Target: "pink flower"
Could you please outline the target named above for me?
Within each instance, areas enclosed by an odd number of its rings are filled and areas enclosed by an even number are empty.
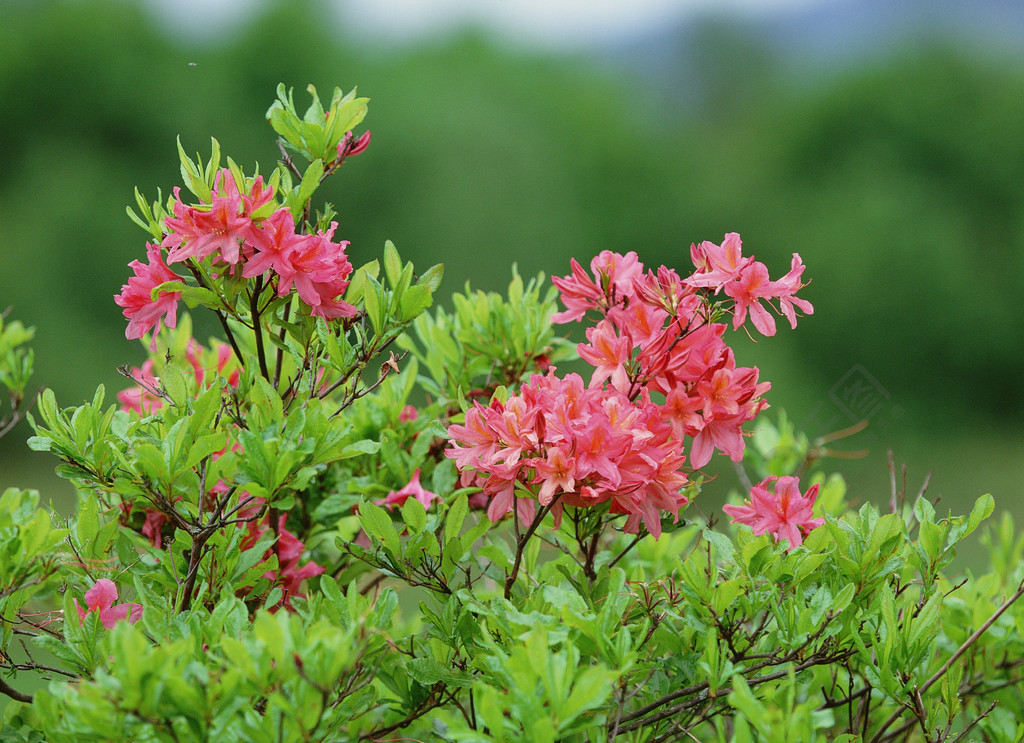
[[[638,261],[636,253],[632,251],[623,255],[604,250],[590,262],[593,280],[575,259],[571,260],[572,275],[564,277],[553,277],[552,281],[561,293],[561,299],[567,310],[552,316],[551,322],[557,324],[580,320],[588,310],[597,309],[605,310],[633,297],[633,280],[642,277],[644,267]]]
[[[154,374],[152,359],[146,359],[141,369],[136,367],[132,369],[131,374],[132,378],[139,382],[138,386],[121,391],[117,393],[117,398],[121,405],[121,410],[127,412],[135,412],[142,416],[148,415],[163,406],[163,399],[154,394],[151,390],[156,389],[160,381]]]
[[[776,286],[770,281],[767,269],[763,264],[756,262],[743,270],[738,279],[725,284],[725,293],[735,300],[733,323],[733,329],[737,329],[745,320],[749,309],[753,324],[762,335],[770,337],[776,334],[775,320],[759,300],[775,296]]]
[[[129,321],[125,334],[128,339],[140,338],[155,327],[159,330],[162,320],[169,329],[176,327],[176,308],[181,292],[161,292],[156,299],[152,299],[152,292],[157,286],[170,281],[184,281],[183,277],[171,271],[161,258],[161,250],[159,245],[147,244],[147,255],[150,262],[147,266],[136,260],[128,264],[135,274],[114,298],[115,303],[124,308],[123,314]],[[150,348],[155,350],[155,334]]]
[[[409,483],[398,491],[391,491],[385,498],[375,501],[375,505],[383,506],[391,512],[396,507],[402,507],[409,497],[413,497],[423,505],[425,509],[430,507],[433,501],[440,500],[439,495],[424,489],[420,483],[420,469],[416,469]]]
[[[291,248],[286,271],[280,273],[279,296],[284,296],[290,289],[293,283],[301,299],[310,306],[312,315],[330,318],[355,316],[356,307],[337,299],[346,291],[353,268],[345,252],[349,241],[333,242],[333,235],[338,223],[333,221],[326,232],[305,236],[304,241],[293,244]]]
[[[418,417],[418,412],[414,406],[406,404],[400,412],[398,419],[401,423],[415,421]]]
[[[538,459],[535,465],[537,476],[542,484],[538,492],[538,502],[542,505],[548,505],[557,493],[573,492],[576,488],[575,480],[576,470],[576,463],[575,458],[566,455],[562,448],[556,446],[548,450],[546,459]]]
[[[791,270],[781,279],[775,283],[779,290],[779,300],[781,312],[788,318],[792,329],[796,327],[796,319],[795,306],[807,315],[813,314],[813,307],[808,301],[792,296],[806,284],[800,283],[800,278],[805,268],[799,255],[795,252],[792,257]]]
[[[311,560],[299,568],[299,562],[305,550],[305,544],[283,526],[287,517],[281,516],[279,520],[279,537],[277,548],[279,567],[277,579],[285,592],[285,605],[289,606],[287,599],[291,596],[301,596],[300,590],[302,582],[307,579],[320,575],[327,569]],[[274,579],[272,571],[266,577]]]
[[[351,156],[355,156],[363,152],[368,147],[371,137],[371,132],[368,130],[358,138],[354,138],[351,131],[346,132],[342,140],[337,146],[337,160],[342,160],[347,157]]]
[[[287,515],[281,515],[278,519],[278,539],[276,547],[268,548],[264,554],[264,559],[270,559],[275,553],[278,558],[278,570],[268,570],[263,577],[282,586],[284,593],[281,603],[274,607],[274,611],[283,606],[288,609],[292,608],[290,601],[292,596],[302,596],[301,585],[304,580],[322,574],[327,569],[311,560],[300,567],[299,562],[306,549],[306,545],[285,527]],[[238,512],[241,519],[250,519],[243,524],[248,533],[240,545],[241,551],[251,549],[270,528],[269,514],[257,519],[257,514],[264,504],[264,500],[260,498],[252,498],[249,505]],[[246,499],[249,495],[243,492],[241,498]]]
[[[614,325],[606,319],[585,331],[589,344],[579,344],[577,349],[581,358],[596,367],[590,381],[590,387],[599,385],[610,378],[613,388],[626,393],[629,387],[629,380],[626,368],[631,359],[631,345],[628,338],[619,336],[615,331]]]
[[[608,503],[611,512],[628,515],[624,528],[636,534],[642,522],[651,534],[658,536],[663,512],[675,516],[688,499],[680,491],[687,483],[681,446],[663,412],[645,393],[635,401],[619,390],[597,386],[586,387],[577,373],[557,378],[552,371],[546,376],[535,375],[503,403],[494,398],[486,409],[477,403],[466,414],[466,426],[450,426],[451,447],[446,453],[460,468],[462,485],[479,485],[488,500],[487,515],[494,522],[514,509],[524,524],[532,520],[536,505],[550,506],[557,523],[564,507],[587,507]],[[535,492],[536,500],[521,495],[515,483]]]
[[[151,509],[147,508],[145,511],[145,519],[142,528],[142,534],[147,537],[152,545],[159,550],[162,546],[162,528],[169,518],[166,514],[156,509]]]
[[[691,259],[698,270],[685,282],[691,286],[713,288],[716,294],[723,285],[738,278],[742,272],[754,261],[753,257],[743,258],[740,235],[736,233],[728,233],[720,246],[707,241],[691,246]]]
[[[141,619],[143,608],[139,603],[125,603],[114,605],[118,597],[118,592],[115,584],[110,579],[100,579],[85,593],[84,598],[88,608],[85,612],[73,598],[80,620],[84,620],[86,615],[91,612],[99,613],[100,620],[106,628],[112,629],[118,621],[126,620],[131,623],[135,623]]]
[[[256,252],[246,263],[242,275],[246,278],[252,278],[272,270],[280,276],[293,275],[295,271],[290,262],[292,249],[306,240],[309,236],[295,233],[295,222],[288,208],[280,208],[260,224],[260,229],[251,229],[248,236]]]
[[[807,534],[824,522],[824,518],[812,518],[812,508],[819,491],[819,485],[815,484],[802,496],[799,489],[799,478],[790,476],[767,478],[751,488],[751,499],[738,506],[730,505],[723,506],[723,510],[732,517],[732,522],[751,526],[755,535],[770,533],[776,540],[785,539],[789,542],[789,551],[801,545]],[[770,492],[767,487],[775,483],[775,493]]]
[[[272,196],[271,188],[264,191],[262,178],[257,178],[253,185],[252,194],[243,196],[229,170],[221,169],[216,178],[209,208],[188,206],[180,200],[180,189],[175,189],[174,216],[165,219],[164,224],[169,233],[163,242],[163,246],[169,249],[168,262],[172,263],[191,258],[201,259],[214,253],[226,263],[234,265],[240,260],[240,245],[244,245],[253,226],[251,212],[268,202]]]

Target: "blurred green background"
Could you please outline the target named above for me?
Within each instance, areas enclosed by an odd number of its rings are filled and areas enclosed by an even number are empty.
[[[145,234],[124,216],[136,185],[150,199],[180,183],[175,137],[191,152],[208,154],[210,135],[243,167],[270,169],[278,153],[264,115],[279,81],[294,87],[301,108],[311,81],[327,96],[335,85],[370,96],[371,147],[326,185],[355,265],[378,256],[387,238],[418,266],[446,263],[444,295],[465,285],[503,290],[514,261],[522,274],[566,274],[573,255],[585,263],[600,250],[637,251],[644,263],[688,269],[690,243],[740,231],[746,248],[781,276],[793,251],[803,256],[815,315],[758,344],[735,336],[739,363],[758,366],[774,386],[768,399],[816,437],[869,418],[869,428],[841,446],[870,451],[865,459],[835,464],[849,478],[852,500],[888,500],[887,449],[908,466],[911,492],[933,470],[931,493],[956,510],[989,491],[1002,509],[1018,510],[1024,406],[1024,69],[1020,46],[985,44],[938,29],[885,44],[823,49],[792,43],[792,30],[725,16],[705,17],[614,48],[558,50],[520,47],[476,29],[403,44],[380,42],[335,28],[324,3],[264,3],[256,18],[233,33],[197,41],[164,31],[145,9],[129,2],[0,1],[0,307],[37,330],[35,384],[52,387],[63,405],[79,404],[102,382],[111,394],[125,385],[114,369],[142,361],[142,348],[124,339],[125,322],[111,298],[130,275],[126,263],[144,255]],[[53,476],[54,459],[26,449],[24,423],[0,443],[0,486],[36,487],[59,498],[70,487]],[[719,486],[732,485],[726,468]]]

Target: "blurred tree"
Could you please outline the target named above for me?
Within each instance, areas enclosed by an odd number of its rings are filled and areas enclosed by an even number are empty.
[[[1024,75],[1019,66],[940,46],[905,52],[868,66],[807,80],[790,77],[778,51],[748,28],[708,22],[677,43],[670,103],[656,86],[586,57],[515,53],[474,32],[416,47],[382,49],[332,28],[314,1],[271,3],[243,32],[202,45],[164,35],[140,6],[111,0],[0,2],[0,150],[7,154],[0,176],[0,309],[14,304],[17,318],[36,327],[36,383],[50,385],[67,405],[90,395],[98,381],[119,390],[115,366],[139,360],[112,298],[129,274],[126,263],[143,255],[145,237],[123,214],[136,186],[151,200],[180,182],[173,155],[177,136],[188,151],[207,153],[211,133],[249,169],[257,161],[267,170],[278,154],[262,118],[278,81],[295,86],[298,101],[308,80],[323,90],[356,85],[372,99],[367,124],[374,141],[328,192],[355,262],[376,257],[389,237],[417,266],[443,260],[449,291],[468,281],[489,290],[506,284],[506,264],[517,260],[522,274],[566,272],[570,255],[585,261],[601,250],[637,251],[647,264],[687,265],[690,243],[739,230],[747,246],[778,273],[798,251],[807,265],[816,317],[769,348],[749,347],[743,361],[793,372],[770,375],[785,406],[805,414],[855,364],[869,371],[910,415],[937,428],[1007,422],[1022,412],[1022,315],[1015,301],[1024,291],[1023,261]],[[8,437],[0,458],[25,439],[24,428]],[[695,107],[675,105],[690,96]]]

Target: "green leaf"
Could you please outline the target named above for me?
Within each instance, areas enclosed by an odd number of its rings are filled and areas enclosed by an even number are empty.
[[[448,668],[433,658],[416,658],[409,661],[405,666],[409,676],[422,685],[430,687],[439,682],[454,686],[466,686],[471,684],[475,678],[470,674]]]
[[[263,426],[280,423],[284,418],[282,401],[278,393],[268,381],[261,376],[256,376],[250,394],[251,401],[260,414],[260,418],[263,422]]]
[[[948,523],[944,522],[945,525],[935,524],[929,521],[922,521],[919,526],[919,541],[926,554],[933,560],[939,557],[943,549],[945,539],[948,529]]]
[[[843,611],[850,603],[854,596],[856,588],[855,583],[848,583],[834,596],[829,609],[835,616]]]
[[[399,303],[398,314],[398,319],[403,322],[411,320],[415,318],[432,305],[433,301],[432,294],[428,287],[418,284],[410,287],[404,292]]]
[[[363,291],[364,306],[371,323],[373,329],[378,336],[383,333],[384,313],[382,303],[382,289],[379,283],[373,277],[367,276]]]
[[[323,574],[320,579],[320,587],[326,598],[338,608],[343,608],[345,600],[340,588],[334,578],[328,574]]]
[[[358,304],[363,297],[366,282],[368,277],[376,278],[379,273],[380,267],[378,260],[374,259],[361,267],[355,271],[350,282],[344,300],[352,304]]]
[[[27,443],[30,449],[34,451],[50,451],[53,439],[45,436],[33,436],[28,438]]]
[[[401,276],[403,266],[397,250],[392,241],[387,240],[385,244],[383,261],[385,274],[391,288],[395,289],[398,285],[399,280]]]
[[[180,408],[184,408],[187,395],[187,383],[184,376],[180,370],[173,366],[169,365],[164,368],[161,376],[161,380],[164,390],[174,404]]]
[[[924,638],[929,644],[938,630],[938,623],[942,605],[942,596],[940,592],[936,592],[914,619],[908,645],[912,646]]]
[[[897,514],[889,513],[879,518],[874,526],[868,548],[865,552],[865,559],[875,559],[884,552],[891,552],[891,540],[897,539],[904,526],[904,522]]]
[[[85,544],[94,538],[99,530],[98,505],[95,495],[88,495],[82,503],[77,520],[76,533],[81,544]]]
[[[184,468],[189,470],[199,464],[202,460],[225,448],[225,433],[215,430],[209,430],[204,433],[199,435],[191,445],[187,449]]]
[[[218,386],[212,385],[193,402],[193,410],[188,425],[188,432],[193,439],[198,437],[200,433],[210,428],[221,403],[221,391]]]
[[[713,597],[713,607],[716,613],[720,615],[730,608],[735,600],[744,590],[746,586],[746,581],[741,578],[735,578],[721,582],[715,589]]]
[[[417,285],[426,287],[432,292],[436,291],[439,287],[443,278],[444,268],[444,264],[435,264],[420,276]]]
[[[401,547],[398,533],[393,524],[390,517],[384,509],[368,502],[362,502],[359,507],[359,520],[364,530],[387,548],[397,560],[401,557]]]
[[[587,668],[575,681],[571,693],[560,709],[559,730],[563,730],[581,714],[586,711],[601,706],[610,695],[612,690],[612,681],[615,675],[601,666]]]
[[[422,531],[426,523],[426,511],[423,505],[415,498],[408,498],[401,509],[401,513],[403,520],[408,526],[411,532],[415,534]]]
[[[725,535],[709,529],[704,529],[702,533],[703,537],[712,545],[719,558],[724,561],[732,561],[735,557],[735,548],[731,540]]]
[[[331,461],[345,459],[365,454],[375,454],[380,448],[380,442],[367,439],[363,439],[346,445],[336,451],[332,452]]]
[[[978,498],[969,516],[967,528],[961,538],[966,536],[975,530],[979,524],[990,516],[994,510],[994,500],[991,494],[984,494]]]
[[[305,171],[297,193],[297,202],[293,207],[292,211],[295,218],[300,217],[307,202],[308,202],[319,185],[324,172],[324,161],[318,158],[312,161]]]
[[[222,307],[222,303],[219,296],[209,289],[201,287],[185,287],[181,292],[181,299],[183,299],[189,308],[194,308],[199,305],[214,309]]]
[[[468,513],[468,497],[464,494],[460,494],[449,507],[446,515],[445,522],[444,540],[446,544],[452,539],[458,539],[466,517]]]

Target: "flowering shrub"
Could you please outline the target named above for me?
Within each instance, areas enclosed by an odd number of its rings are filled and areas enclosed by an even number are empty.
[[[41,507],[38,493],[12,489],[0,496],[0,693],[10,699],[0,719],[0,739],[16,741],[610,740],[848,741],[1020,739],[1021,597],[1024,544],[1007,516],[984,536],[992,565],[978,579],[952,566],[956,547],[993,512],[993,500],[983,495],[967,516],[939,515],[923,493],[909,499],[893,485],[889,511],[848,507],[843,480],[820,471],[820,447],[763,415],[770,386],[757,368],[738,366],[726,334],[744,328],[772,337],[779,314],[795,328],[799,314],[811,314],[799,255],[780,279],[744,251],[738,234],[691,246],[692,271],[645,268],[636,254],[603,253],[550,283],[513,274],[506,296],[465,289],[447,309],[433,307],[443,268],[418,271],[388,242],[381,257],[356,268],[332,206],[312,207],[318,185],[370,145],[370,132],[358,133],[368,100],[337,90],[326,107],[311,86],[312,103],[301,115],[283,85],[268,113],[282,157],[270,174],[247,173],[213,144],[208,161],[178,149],[184,185],[150,203],[138,192],[132,217],[148,234],[145,263],[137,260],[115,301],[149,355],[111,405],[102,386],[86,404],[62,408],[48,389],[38,397],[30,448],[48,452],[79,492],[75,515],[65,519]],[[0,378],[13,403],[0,432],[24,415],[31,332],[14,322],[0,327]],[[735,526],[692,509],[716,451],[759,482],[724,508]],[[200,344],[185,308],[213,313],[222,335]],[[555,325],[585,320],[584,343],[555,336]],[[558,369],[575,357],[593,366],[590,378]]]

